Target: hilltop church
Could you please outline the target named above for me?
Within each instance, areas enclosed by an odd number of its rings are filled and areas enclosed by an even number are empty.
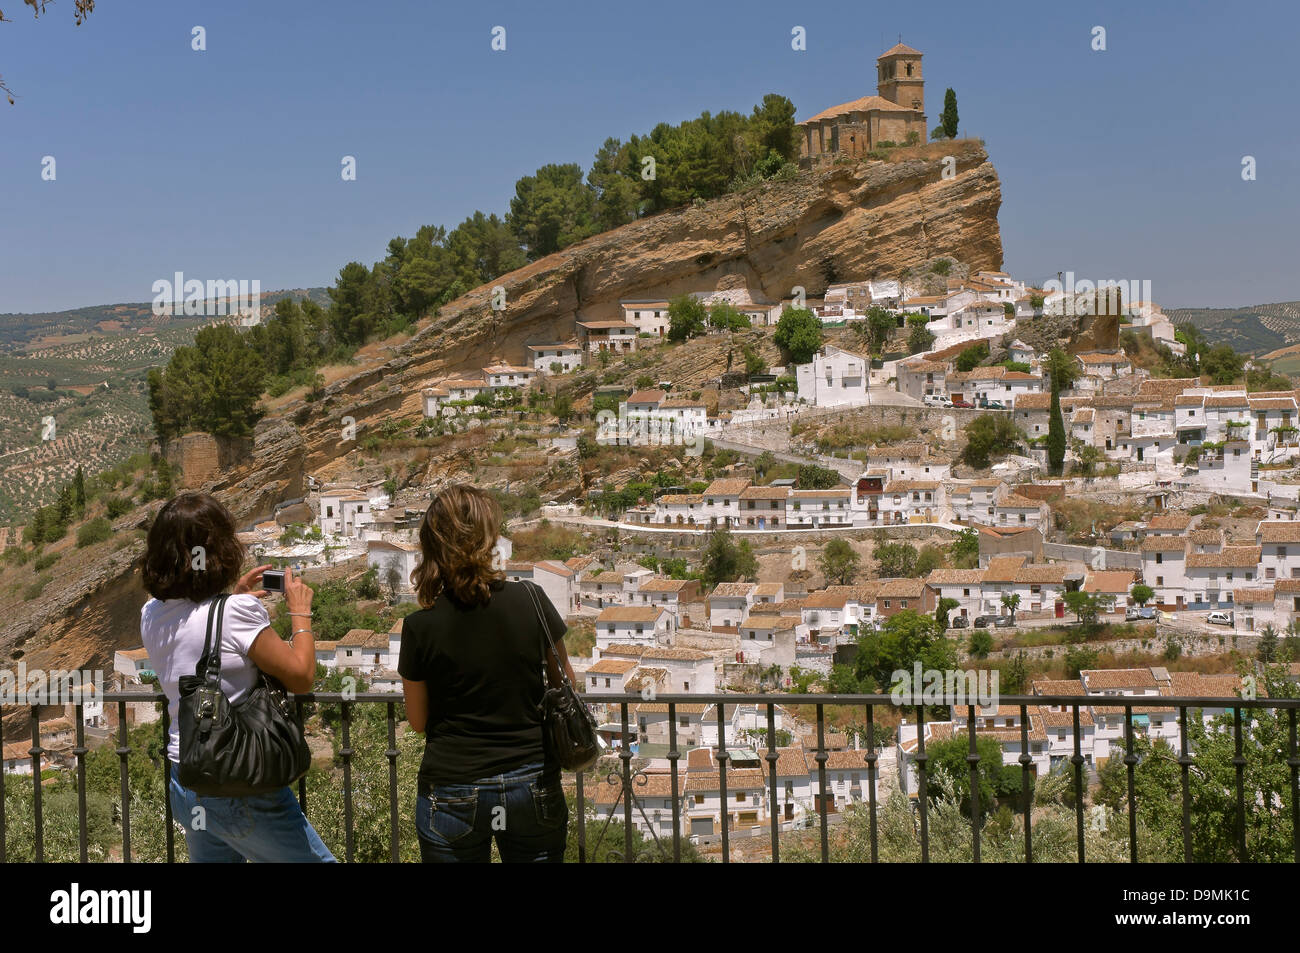
[[[801,165],[805,166],[830,159],[837,155],[862,156],[885,140],[905,144],[913,132],[917,142],[925,142],[927,134],[922,71],[922,53],[900,43],[878,57],[878,95],[865,97],[829,108],[798,124],[801,135]]]

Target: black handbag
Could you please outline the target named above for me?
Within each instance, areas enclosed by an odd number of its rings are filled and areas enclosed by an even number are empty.
[[[546,652],[543,648],[543,677],[544,693],[541,707],[543,742],[548,763],[557,764],[565,770],[579,772],[587,770],[601,757],[606,746],[598,734],[596,721],[588,708],[578,695],[567,675],[563,660],[556,649],[550,629],[534,586],[528,582],[524,584],[532,600],[547,644],[559,670],[562,682],[560,686],[550,686],[545,669]]]
[[[295,782],[309,770],[311,755],[303,732],[293,715],[287,691],[277,680],[259,671],[257,682],[239,703],[231,703],[220,687],[222,617],[227,594],[214,598],[209,610],[204,650],[193,674],[179,678],[179,724],[180,744],[179,783],[201,796],[240,797],[270,793]]]

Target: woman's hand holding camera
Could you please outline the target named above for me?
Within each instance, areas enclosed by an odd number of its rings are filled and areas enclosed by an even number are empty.
[[[305,583],[294,574],[292,568],[286,568],[285,573],[285,597],[289,612],[293,615],[310,618],[311,608],[314,591]],[[295,624],[294,628],[297,628],[299,624]]]

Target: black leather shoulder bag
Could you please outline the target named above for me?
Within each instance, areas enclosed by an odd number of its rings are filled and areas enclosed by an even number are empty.
[[[555,660],[561,679],[561,686],[550,686],[545,667],[547,652],[543,647],[543,681],[544,693],[541,708],[543,740],[547,761],[558,765],[565,770],[579,772],[587,770],[601,757],[605,746],[598,735],[596,722],[587,706],[578,695],[565,670],[564,662],[557,650],[534,584],[523,582],[533,602],[546,644]]]
[[[220,686],[222,616],[228,595],[215,596],[209,609],[204,650],[193,674],[179,678],[179,709],[180,759],[178,781],[201,796],[241,797],[274,792],[298,780],[310,767],[310,753],[303,731],[294,717],[286,690],[277,680],[259,671],[255,685],[240,702],[232,704]]]

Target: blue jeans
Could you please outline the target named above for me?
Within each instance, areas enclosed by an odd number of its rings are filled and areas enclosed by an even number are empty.
[[[176,765],[170,766],[170,799],[174,818],[184,827],[190,861],[198,863],[241,863],[245,861],[291,863],[336,862],[304,815],[291,788],[287,787],[271,794],[242,797],[217,797],[201,796],[181,785],[176,776]]]
[[[424,863],[489,862],[492,842],[495,838],[502,862],[563,863],[567,836],[568,807],[558,771],[546,772],[539,762],[492,777],[478,779],[472,783],[435,785],[430,794],[417,797],[416,827]]]

